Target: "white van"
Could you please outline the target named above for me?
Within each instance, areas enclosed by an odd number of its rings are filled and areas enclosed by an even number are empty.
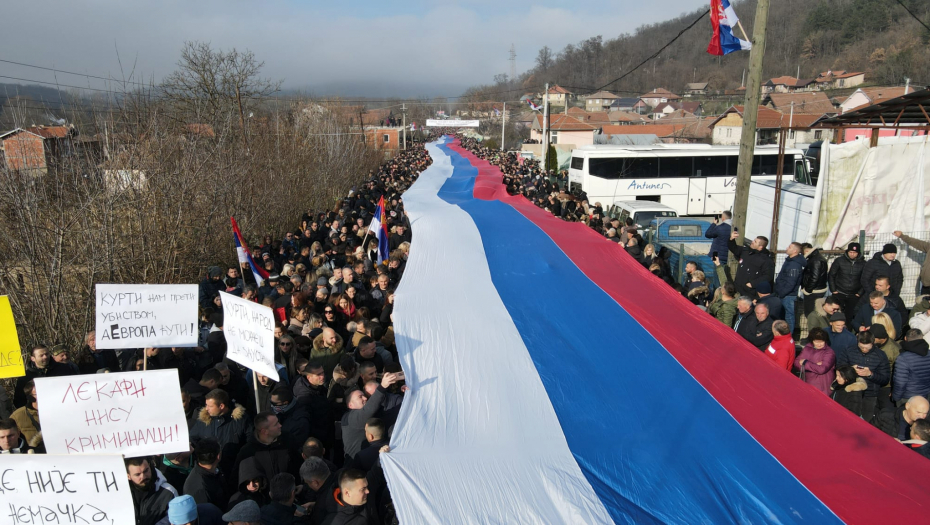
[[[620,219],[621,225],[625,224],[626,218],[632,218],[634,223],[644,228],[649,226],[652,221],[656,219],[671,218],[678,217],[677,211],[673,208],[669,206],[655,201],[637,200],[630,201],[617,201],[604,212],[608,217]]]

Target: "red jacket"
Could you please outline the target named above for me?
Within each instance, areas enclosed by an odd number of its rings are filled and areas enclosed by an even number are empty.
[[[792,366],[795,359],[795,344],[790,334],[786,335],[776,335],[768,347],[765,354],[776,363],[779,367],[791,372]]]

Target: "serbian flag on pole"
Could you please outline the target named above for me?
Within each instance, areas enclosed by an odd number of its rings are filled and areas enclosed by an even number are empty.
[[[733,35],[733,28],[738,24],[739,20],[728,0],[712,0],[710,9],[713,34],[707,49],[708,54],[720,56],[728,54],[735,51],[751,49],[751,42],[740,39]]]
[[[541,109],[541,107],[537,105],[531,100],[527,100],[528,105],[529,105],[532,110],[537,111]]]
[[[377,264],[383,264],[388,258],[389,249],[388,236],[388,230],[384,208],[384,199],[382,195],[380,199],[373,218],[368,229],[378,238],[378,257]]]
[[[248,263],[258,286],[262,285],[264,281],[268,279],[269,275],[264,269],[256,265],[250,251],[243,238],[235,219],[231,217],[232,226],[238,259],[240,263]]]

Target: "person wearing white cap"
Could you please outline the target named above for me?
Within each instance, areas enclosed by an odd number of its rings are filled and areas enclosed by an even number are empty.
[[[255,501],[249,500],[241,502],[235,506],[221,518],[230,525],[260,525],[260,510],[258,505]]]

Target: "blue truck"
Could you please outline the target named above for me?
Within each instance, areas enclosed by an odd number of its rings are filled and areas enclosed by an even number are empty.
[[[650,223],[647,240],[653,244],[657,254],[663,247],[670,252],[669,265],[678,282],[684,284],[685,266],[688,261],[694,261],[709,280],[711,289],[715,289],[719,284],[716,274],[714,265],[709,253],[712,240],[704,236],[711,223],[701,220],[682,218],[655,219]]]

